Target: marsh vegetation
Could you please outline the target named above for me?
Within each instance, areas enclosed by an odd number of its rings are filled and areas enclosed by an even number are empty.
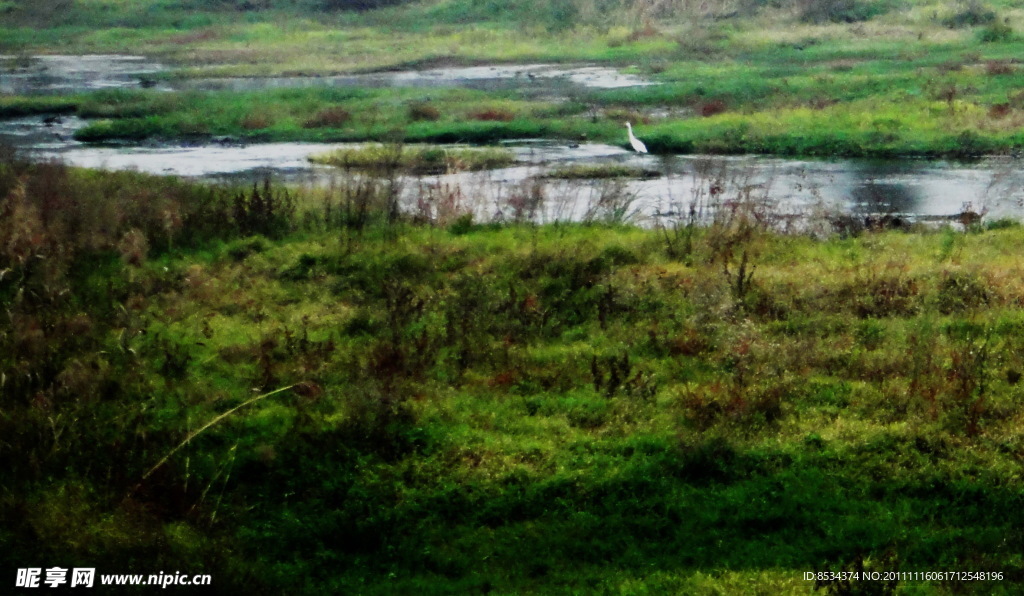
[[[810,592],[801,571],[867,564],[868,568],[1001,570],[1009,579],[999,583],[907,585],[943,593],[1009,593],[1020,576],[1019,439],[1021,388],[1019,225],[974,225],[970,231],[861,231],[820,239],[776,232],[760,203],[729,195],[707,224],[646,230],[614,224],[474,224],[471,215],[445,212],[395,213],[393,189],[364,178],[334,189],[298,194],[266,185],[234,190],[128,173],[99,173],[7,159],[0,168],[0,291],[8,312],[0,324],[4,405],[0,423],[2,564],[15,567],[46,561],[122,569],[176,568],[213,573],[221,589],[265,593],[523,592],[728,591]]]
[[[329,153],[310,157],[311,162],[335,166],[344,169],[352,169],[384,173],[397,170],[419,174],[433,174],[462,171],[473,171],[506,167],[515,162],[515,155],[507,149],[485,148],[475,149],[420,146],[384,145],[369,145],[356,148],[339,149]]]
[[[9,52],[8,69],[25,68],[32,52],[136,52],[139,47],[172,68],[160,80],[233,76],[311,77],[401,68],[544,63],[600,64],[640,75],[659,84],[606,89],[574,88],[556,102],[524,92],[534,83],[523,76],[523,89],[462,91],[437,89],[425,106],[423,90],[386,91],[301,88],[270,93],[138,91],[127,96],[102,94],[63,101],[87,117],[106,118],[81,133],[86,140],[172,138],[233,134],[267,140],[381,141],[399,136],[408,141],[491,143],[501,139],[540,137],[624,142],[616,123],[630,118],[653,152],[748,153],[836,156],[974,156],[1020,149],[1021,81],[1015,47],[1022,13],[1014,2],[890,2],[859,0],[756,2],[661,2],[653,10],[644,3],[573,0],[495,4],[459,1],[396,3],[372,10],[330,9],[303,2],[217,3],[190,6],[154,3],[150,10],[81,0],[42,20],[35,3],[6,3],[6,17],[13,23],[0,48]],[[40,96],[33,101],[7,99],[19,112],[41,110],[59,100]]]
[[[255,594],[805,593],[1014,594],[1024,577],[1020,463],[1024,454],[1024,275],[1019,254],[1024,228],[965,202],[956,222],[928,228],[908,224],[896,213],[782,212],[776,191],[722,160],[695,163],[695,180],[651,228],[630,225],[636,198],[628,186],[646,167],[575,165],[521,180],[497,198],[499,218],[478,218],[474,193],[439,174],[508,165],[513,154],[498,148],[417,149],[412,142],[482,144],[525,138],[626,143],[622,123],[629,120],[652,152],[761,153],[810,156],[977,156],[1022,148],[1017,32],[1024,14],[1016,3],[859,0],[554,1],[218,0],[115,2],[104,0],[0,0],[6,74],[33,77],[36,53],[146,53],[171,69],[105,90],[0,97],[0,117],[87,118],[75,137],[88,142],[374,141],[319,158],[337,166],[334,183],[299,189],[274,183],[218,185],[139,173],[86,170],[0,151],[0,568],[85,567],[121,573],[176,569],[211,574],[219,592]],[[318,76],[426,66],[497,64],[604,64],[658,83],[545,97],[513,89],[312,87],[246,91],[179,89],[177,82],[227,76]],[[1001,571],[1003,581],[815,585],[804,571]]]

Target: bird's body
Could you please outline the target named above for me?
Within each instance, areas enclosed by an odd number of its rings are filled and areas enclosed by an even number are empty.
[[[626,122],[628,132],[628,136],[630,144],[634,150],[638,153],[649,153],[644,143],[635,137],[632,131],[631,124],[630,122]]]

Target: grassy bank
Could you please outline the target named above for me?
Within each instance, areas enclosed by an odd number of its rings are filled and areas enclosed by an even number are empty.
[[[625,145],[624,121],[636,121],[636,131],[652,152],[722,154],[753,153],[800,156],[891,157],[895,156],[964,157],[1011,152],[1024,148],[1024,139],[1012,110],[1007,114],[965,99],[946,102],[921,99],[892,104],[872,98],[820,108],[788,107],[752,113],[729,112],[703,117],[655,117],[646,115],[645,108],[618,100],[579,100],[565,104],[531,101],[504,94],[462,90],[433,91],[427,101],[420,90],[299,89],[258,92],[211,92],[167,93],[143,91],[104,92],[69,98],[9,98],[0,104],[0,114],[10,117],[59,112],[77,114],[91,121],[74,136],[87,142],[229,138],[253,142],[311,141],[316,142],[373,142],[401,140],[409,142],[491,144],[513,139],[548,138],[572,142],[591,141]]]
[[[291,193],[268,187],[231,191],[130,174],[110,174],[7,162],[0,166],[0,292],[9,314],[0,320],[0,370],[5,378],[0,416],[0,567],[84,566],[119,574],[167,569],[209,574],[224,593],[709,593],[813,593],[802,572],[828,569],[1002,571],[996,582],[898,582],[897,593],[1013,593],[1024,576],[1019,437],[1022,385],[1020,228],[864,233],[821,240],[775,234],[743,207],[707,226],[648,230],[608,225],[477,225],[456,210],[404,215],[392,210],[388,185],[357,177],[324,193]]]
[[[86,142],[227,136],[254,141],[318,141],[329,142],[406,140],[411,142],[470,143],[486,144],[508,139],[548,137],[577,138],[612,138],[621,125],[610,117],[596,120],[571,117],[584,111],[585,105],[533,102],[500,95],[468,90],[434,90],[426,101],[420,89],[297,89],[256,92],[197,92],[177,94],[137,91],[122,91],[94,94],[76,99],[77,114],[95,121],[76,133],[76,138]]]

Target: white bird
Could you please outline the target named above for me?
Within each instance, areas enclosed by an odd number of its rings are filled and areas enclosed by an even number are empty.
[[[626,122],[628,133],[629,140],[632,147],[636,152],[641,153],[649,153],[644,143],[635,137],[632,131],[631,124],[630,122]]]

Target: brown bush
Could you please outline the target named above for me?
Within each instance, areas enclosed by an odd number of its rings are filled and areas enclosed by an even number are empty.
[[[440,119],[441,113],[437,108],[427,103],[417,103],[410,105],[408,112],[409,119],[415,121],[436,121]]]
[[[1012,74],[1016,72],[1016,67],[1008,61],[1002,60],[991,60],[986,63],[985,68],[987,74],[992,76]]]
[[[936,69],[943,74],[962,71],[965,65],[964,61],[961,59],[959,60],[953,60],[941,63],[936,65]]]
[[[117,246],[117,250],[121,255],[122,259],[128,264],[138,266],[144,262],[149,250],[149,243],[144,233],[140,230],[136,228],[132,228],[123,235]]]
[[[515,118],[515,114],[507,110],[494,108],[492,109],[483,110],[472,114],[472,119],[480,121],[492,121],[509,122]]]
[[[244,116],[240,122],[240,126],[244,129],[249,130],[256,130],[268,128],[272,125],[273,121],[269,115],[255,112],[251,112],[245,116]]]
[[[351,120],[351,113],[338,106],[324,109],[303,123],[303,127],[308,129],[317,128],[339,128]]]
[[[627,38],[629,42],[635,42],[644,39],[656,37],[660,35],[660,31],[648,22],[641,27],[633,30]]]
[[[723,100],[715,99],[702,103],[699,107],[699,113],[704,117],[708,117],[723,113],[728,110],[726,104]]]
[[[989,110],[989,117],[996,119],[1000,119],[1008,116],[1011,111],[1011,107],[1009,103],[1003,103],[991,106]]]
[[[825,109],[834,105],[838,102],[835,99],[823,96],[819,96],[811,99],[808,103],[809,107],[816,110],[820,110]]]
[[[603,114],[605,118],[621,124],[628,121],[635,125],[638,124],[650,124],[652,121],[650,117],[643,113],[633,109],[619,108],[610,108],[605,110]]]

